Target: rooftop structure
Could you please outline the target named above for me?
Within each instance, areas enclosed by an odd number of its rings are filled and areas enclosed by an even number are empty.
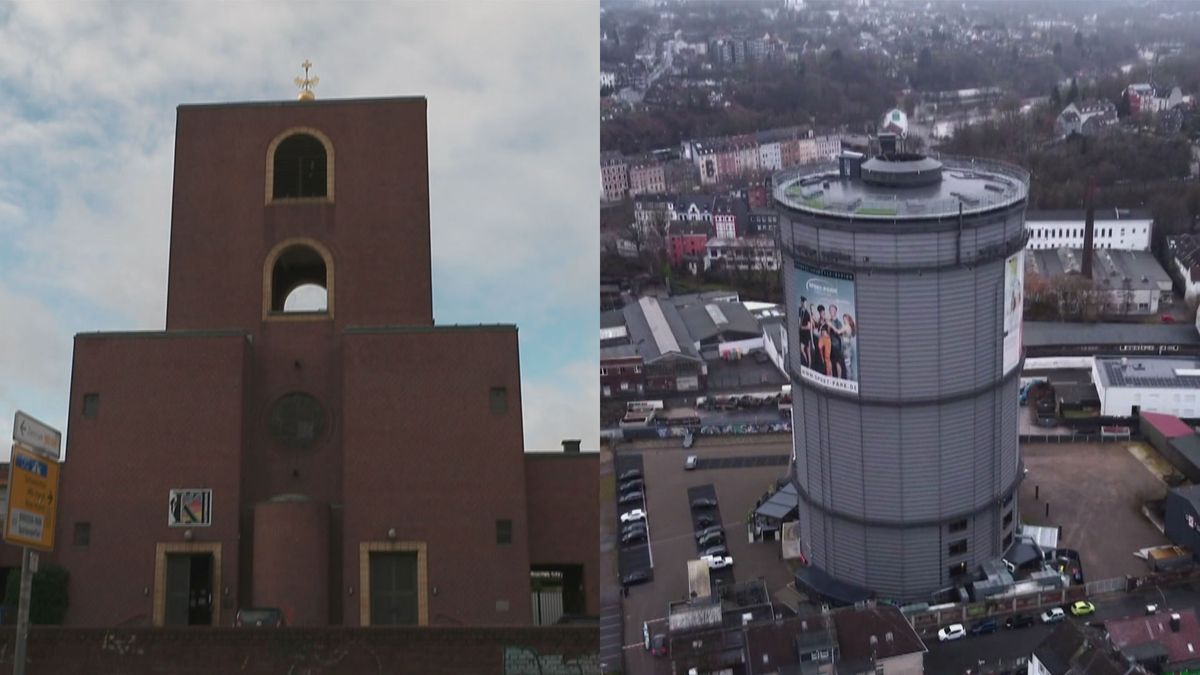
[[[984,212],[1024,201],[1028,190],[1028,173],[1018,167],[1000,162],[947,156],[929,157],[896,154],[889,157],[858,158],[844,155],[840,162],[806,166],[776,176],[775,199],[792,208],[812,213],[878,220],[929,219]],[[863,159],[856,172],[853,163]]]
[[[1200,353],[1200,333],[1191,325],[1181,324],[1042,322],[1027,321],[1022,325],[1026,358],[1099,354],[1122,355],[1147,354],[1170,355],[1176,354],[1189,355]]]
[[[1191,668],[1200,668],[1200,624],[1192,608],[1175,612],[1166,612],[1148,616],[1138,616],[1104,622],[1112,644],[1125,656],[1140,660],[1165,656],[1165,664],[1171,672]]]

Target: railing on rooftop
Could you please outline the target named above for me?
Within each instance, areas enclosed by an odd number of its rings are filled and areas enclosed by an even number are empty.
[[[878,220],[957,214],[961,203],[963,215],[982,212],[1014,203],[1027,196],[1030,174],[1023,168],[1003,161],[930,153],[928,156],[943,163],[943,172],[982,172],[1009,183],[1010,187],[1000,192],[989,191],[981,198],[906,199],[903,190],[897,190],[894,195],[861,197],[848,201],[829,201],[820,185],[827,180],[839,180],[839,162],[835,160],[824,160],[799,166],[774,174],[771,182],[774,199],[792,207],[818,213]],[[800,179],[805,177],[821,178],[801,183]]]

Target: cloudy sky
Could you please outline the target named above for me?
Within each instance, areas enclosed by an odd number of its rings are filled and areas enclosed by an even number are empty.
[[[0,318],[0,435],[9,439],[16,408],[66,429],[73,334],[101,330],[160,330],[164,327],[175,110],[182,103],[294,99],[293,80],[305,58],[312,60],[318,99],[422,95],[428,97],[434,308],[437,323],[515,323],[519,326],[526,448],[557,449],[562,438],[583,438],[585,449],[598,446],[598,237],[598,7],[596,2],[280,3],[0,2]]]

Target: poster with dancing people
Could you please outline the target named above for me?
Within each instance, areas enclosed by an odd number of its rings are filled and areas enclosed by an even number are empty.
[[[798,339],[798,358],[802,377],[823,386],[854,394],[858,394],[857,311],[855,305],[854,274],[812,268],[796,263],[795,274],[795,296],[798,301],[796,332]]]

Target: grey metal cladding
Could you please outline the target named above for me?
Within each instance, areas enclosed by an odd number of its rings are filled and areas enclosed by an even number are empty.
[[[833,544],[831,552],[832,570],[835,575],[843,580],[863,586],[867,585],[866,574],[866,561],[867,557],[865,528],[862,524],[842,519],[832,519],[830,523]]]
[[[988,346],[978,346],[974,288],[976,272],[962,268],[938,275],[940,304],[939,302],[937,321],[939,325],[937,348],[940,356],[939,383],[942,395],[949,395],[962,391],[971,391],[981,384],[968,375],[974,373],[974,364],[982,349],[986,352]]]
[[[874,467],[864,467],[860,409],[852,401],[831,398],[826,400],[827,417],[825,427],[828,437],[823,446],[829,449],[830,467],[829,477],[831,493],[830,504],[834,510],[859,517],[869,517],[864,511],[866,502],[863,486],[864,470],[876,471]]]
[[[900,395],[899,374],[896,362],[900,340],[900,334],[896,319],[899,300],[895,274],[860,274],[855,277],[855,302],[858,313],[858,346],[860,395],[887,398],[896,398]]]
[[[937,273],[925,275],[903,275],[896,277],[897,303],[891,310],[899,335],[891,362],[897,370],[901,382],[900,399],[928,399],[939,395],[939,360],[938,346],[944,333],[950,332],[938,319],[940,303]],[[868,390],[863,395],[875,395]]]
[[[973,446],[976,424],[974,399],[959,399],[940,406],[939,415],[941,423],[940,436],[936,444],[941,459],[936,483],[941,499],[942,515],[960,513],[978,505],[972,479],[973,467],[977,459]]]
[[[903,463],[902,453],[896,451],[895,440],[900,424],[900,409],[892,406],[864,406],[863,422],[860,428],[866,470],[863,476],[865,495],[865,511],[870,517],[885,513],[884,517],[895,518],[897,505],[901,504],[906,483],[902,478],[901,468]]]
[[[939,473],[939,430],[937,408],[933,406],[911,406],[900,409],[899,445],[903,463],[901,477],[907,488],[898,514],[905,520],[919,520],[942,517],[939,502],[941,494],[936,481]]]

